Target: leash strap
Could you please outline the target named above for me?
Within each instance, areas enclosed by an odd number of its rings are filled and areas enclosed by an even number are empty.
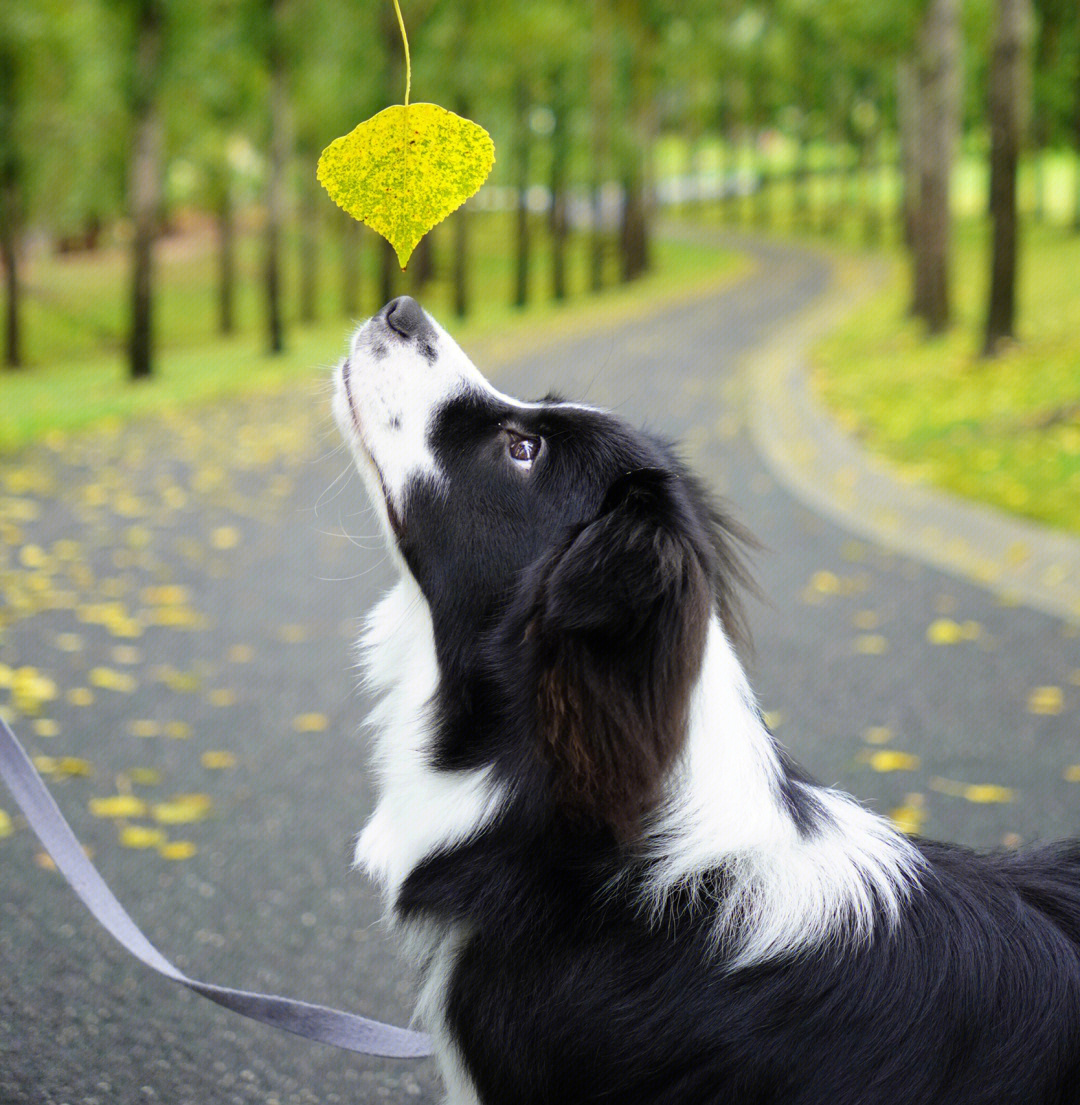
[[[318,1005],[287,998],[227,988],[188,978],[153,946],[123,908],[87,856],[11,728],[0,717],[0,774],[30,825],[64,877],[97,921],[132,955],[163,976],[239,1014],[306,1038],[354,1052],[392,1058],[419,1058],[431,1054],[431,1041],[427,1035]]]

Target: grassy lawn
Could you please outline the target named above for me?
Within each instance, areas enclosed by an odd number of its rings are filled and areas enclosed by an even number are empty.
[[[946,336],[926,341],[918,325],[906,318],[910,279],[906,264],[897,262],[888,288],[816,349],[813,360],[814,383],[846,429],[923,481],[1080,534],[1080,237],[1058,226],[1026,226],[1023,236],[1017,344],[992,361],[979,359],[987,287],[989,238],[985,223],[963,223],[960,228],[953,270],[956,324]]]
[[[157,320],[161,347],[155,378],[133,385],[126,380],[121,338],[126,300],[126,259],[121,250],[105,250],[91,256],[43,259],[29,277],[33,289],[26,326],[27,369],[0,374],[0,451],[9,451],[50,433],[54,435],[102,422],[285,387],[290,381],[320,373],[340,357],[352,322],[340,313],[340,274],[332,235],[328,235],[322,273],[324,320],[302,328],[293,321],[287,332],[287,352],[277,357],[266,356],[259,324],[260,310],[255,281],[258,263],[257,243],[250,238],[241,243],[242,278],[238,300],[240,335],[225,340],[214,335],[214,259],[209,239],[185,249],[168,242],[163,250]],[[597,298],[586,296],[586,243],[583,237],[570,245],[569,298],[562,306],[550,300],[547,245],[540,224],[536,226],[531,306],[521,311],[510,306],[512,271],[509,216],[484,215],[474,218],[473,312],[464,324],[452,321],[449,276],[439,275],[417,294],[426,307],[449,325],[464,345],[495,336],[542,340],[595,319],[596,311],[637,311],[664,297],[735,277],[744,263],[740,256],[703,244],[657,241],[653,272],[631,286],[616,286],[614,270],[608,274],[612,285]],[[380,307],[374,274],[375,251],[366,242],[361,302],[365,314]],[[440,275],[447,267],[449,239],[435,231]],[[290,301],[295,273],[286,272],[286,302]],[[408,275],[401,277],[399,291],[411,291]]]

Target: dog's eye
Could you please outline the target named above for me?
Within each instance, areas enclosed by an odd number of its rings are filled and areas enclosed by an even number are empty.
[[[514,461],[525,467],[530,467],[540,451],[540,439],[532,437],[520,437],[512,439],[509,445],[509,454]]]

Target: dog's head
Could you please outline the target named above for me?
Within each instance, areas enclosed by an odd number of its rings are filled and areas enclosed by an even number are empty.
[[[664,772],[683,744],[690,693],[700,667],[709,619],[716,613],[731,631],[734,614],[731,586],[739,571],[731,533],[665,446],[604,410],[551,398],[527,404],[500,394],[476,369],[453,340],[410,298],[393,301],[358,330],[338,373],[335,412],[396,549],[430,606],[446,720],[432,756],[447,769],[494,762],[520,777],[530,762],[542,775],[554,808],[630,836],[656,795]]]

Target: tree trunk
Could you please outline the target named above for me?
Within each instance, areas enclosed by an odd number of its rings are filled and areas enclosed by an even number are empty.
[[[456,317],[462,320],[468,316],[470,304],[469,287],[469,224],[471,216],[466,206],[457,211],[453,217],[453,257],[452,274],[453,296],[453,310]]]
[[[3,268],[6,293],[5,309],[4,362],[7,367],[16,368],[21,366],[20,313],[19,246],[21,223],[21,159],[15,136],[15,126],[18,107],[18,54],[6,43],[0,50],[0,264]]]
[[[218,308],[219,332],[223,335],[231,335],[235,329],[235,288],[236,274],[235,251],[235,219],[228,168],[222,170],[224,178],[221,182],[217,197],[216,212],[218,255]]]
[[[589,253],[589,287],[594,294],[604,287],[605,265],[607,250],[607,232],[604,222],[603,198],[602,187],[609,180],[611,169],[611,129],[613,64],[612,55],[614,35],[611,6],[611,0],[594,0],[593,13],[592,53],[590,67],[590,94],[593,116],[592,122],[591,157],[593,176],[591,183],[592,226]]]
[[[151,376],[153,369],[153,299],[154,245],[160,224],[162,171],[162,130],[156,99],[163,31],[164,13],[158,0],[141,0],[137,10],[135,55],[132,76],[132,95],[133,149],[130,176],[130,207],[133,226],[132,249],[131,314],[128,348],[130,379],[142,379]]]
[[[470,258],[469,247],[469,227],[471,216],[467,203],[452,216],[453,230],[452,268],[453,310],[456,318],[463,319],[468,315],[470,306],[469,267]],[[466,118],[470,118],[470,104],[465,94],[460,94],[457,100],[457,113]]]
[[[396,297],[400,266],[394,249],[387,240],[379,237],[380,277],[380,291],[381,303],[384,305]]]
[[[914,250],[916,212],[918,205],[919,164],[917,135],[919,114],[917,99],[917,86],[913,60],[898,61],[896,73],[896,88],[899,141],[901,193],[899,215],[902,240],[907,249]]]
[[[341,273],[342,311],[345,316],[351,319],[357,318],[360,314],[361,256],[361,237],[363,229],[360,223],[342,210],[338,211],[341,224]]]
[[[6,292],[5,312],[4,363],[9,368],[21,367],[20,302],[20,290],[18,266],[17,193],[16,188],[5,181],[0,198],[0,263],[3,267]]]
[[[301,322],[309,324],[316,321],[318,312],[319,260],[319,207],[314,174],[308,173],[301,188],[299,217],[299,317]],[[309,163],[314,162],[315,158],[313,154],[304,159]]]
[[[1015,292],[1017,257],[1017,169],[1023,133],[1027,119],[1030,88],[1027,61],[1032,19],[1029,0],[997,0],[997,23],[990,66],[989,111],[991,138],[990,163],[990,203],[993,232],[991,275],[983,355],[992,357],[1002,341],[1013,338],[1015,321]]]
[[[930,334],[944,332],[951,320],[949,277],[949,261],[951,240],[950,179],[959,125],[959,45],[958,0],[930,0],[917,33],[916,79],[920,118],[918,155],[919,161],[918,209],[915,222],[913,311],[924,320]]]
[[[436,275],[436,261],[434,247],[433,231],[429,231],[418,243],[409,265],[409,271],[412,295],[419,296],[424,288]]]
[[[1076,37],[1075,50],[1075,60],[1076,66],[1073,102],[1073,118],[1072,122],[1076,159],[1073,227],[1074,232],[1080,233],[1080,19],[1076,19],[1075,24]]]
[[[553,298],[558,302],[567,298],[566,269],[566,259],[568,236],[567,194],[567,168],[570,142],[569,123],[569,107],[564,89],[567,78],[566,70],[561,67],[556,70],[554,77],[555,93],[553,99],[555,126],[552,138],[552,150],[550,184],[552,206],[550,214],[550,227],[552,242],[552,255],[551,286]]]
[[[632,281],[644,273],[649,266],[649,257],[647,223],[645,208],[646,201],[644,184],[640,172],[632,168],[624,178],[623,186],[624,192],[622,221],[620,233],[621,265],[621,277],[624,282]]]
[[[269,151],[267,163],[264,281],[268,350],[274,356],[284,351],[284,330],[281,288],[281,242],[284,218],[284,178],[289,146],[288,134],[286,72],[280,22],[282,0],[265,0],[268,22],[269,122]]]
[[[809,191],[810,187],[809,156],[809,136],[807,132],[808,122],[803,118],[800,129],[795,166],[793,172],[793,221],[796,229],[805,232],[810,228],[810,211],[811,207]]]
[[[879,198],[881,168],[879,155],[880,143],[880,135],[875,131],[864,137],[860,144],[859,156],[863,215],[863,240],[867,246],[875,247],[881,244],[882,230],[881,210]]]
[[[519,309],[527,306],[529,290],[530,240],[527,199],[529,180],[530,146],[529,114],[529,91],[524,78],[519,78],[516,87],[516,126],[514,154],[516,204],[515,217],[515,273],[513,305]]]

